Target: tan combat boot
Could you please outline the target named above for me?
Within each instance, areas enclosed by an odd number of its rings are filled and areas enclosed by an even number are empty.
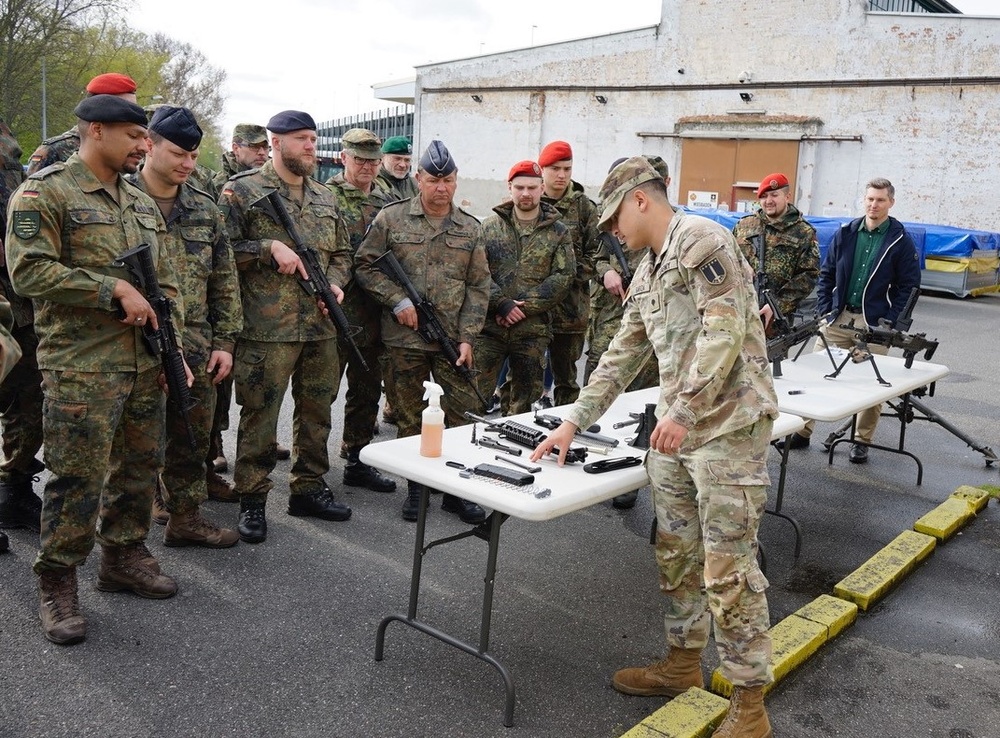
[[[164,537],[164,545],[170,547],[201,546],[211,548],[226,548],[235,545],[239,539],[239,535],[235,530],[220,528],[202,516],[200,509],[185,513],[172,513],[167,524]]]
[[[711,738],[772,738],[772,731],[763,702],[763,688],[734,687],[726,717],[713,734]]]
[[[86,622],[80,611],[77,588],[76,566],[55,571],[44,571],[39,576],[39,613],[45,637],[52,642],[62,645],[70,645],[84,640],[86,633]]]
[[[704,688],[704,682],[700,663],[701,649],[683,649],[671,647],[665,660],[643,667],[621,669],[614,674],[612,684],[617,691],[630,695],[643,696],[662,696],[675,697],[692,687]]]
[[[128,590],[143,597],[154,599],[162,599],[172,597],[177,591],[177,585],[174,579],[154,570],[145,557],[148,552],[143,544],[133,544],[119,547],[104,546],[98,575],[97,588],[102,591],[110,592]]]
[[[239,502],[239,496],[231,482],[219,475],[219,473],[209,468],[206,474],[206,481],[207,491],[209,499],[229,503],[235,503]]]
[[[159,525],[166,525],[169,518],[169,512],[166,507],[163,496],[162,480],[158,478],[156,487],[154,491],[154,495],[151,510],[151,518],[153,522]]]

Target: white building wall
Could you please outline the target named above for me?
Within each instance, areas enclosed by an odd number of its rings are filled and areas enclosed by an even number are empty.
[[[699,116],[719,121],[710,126],[739,137],[810,135],[800,145],[797,201],[805,212],[818,215],[857,214],[865,182],[876,175],[890,178],[898,188],[895,215],[903,219],[1000,230],[991,199],[1000,145],[1000,64],[1000,19],[943,15],[866,13],[866,0],[793,0],[782,5],[778,19],[757,0],[665,0],[660,26],[418,68],[416,146],[421,151],[433,137],[448,144],[460,166],[459,198],[480,216],[504,198],[506,173],[514,161],[535,156],[543,144],[559,137],[574,146],[574,175],[594,197],[612,160],[640,152],[664,156],[675,174],[671,195],[676,199],[682,135],[691,129],[678,119]],[[761,116],[819,118],[820,124],[761,125]],[[739,92],[752,92],[751,103],[740,101]],[[639,132],[663,134],[640,137]]]

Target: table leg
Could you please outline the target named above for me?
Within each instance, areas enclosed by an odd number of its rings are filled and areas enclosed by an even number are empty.
[[[393,622],[399,622],[480,659],[494,667],[500,674],[504,684],[505,700],[503,724],[507,727],[512,727],[515,702],[515,687],[512,677],[504,665],[488,652],[497,557],[501,525],[509,516],[494,511],[483,525],[462,533],[424,545],[429,489],[425,486],[422,491],[418,516],[411,577],[409,604],[407,614],[391,614],[383,617],[378,626],[376,637],[375,661],[383,661],[385,634],[388,625]],[[440,544],[471,536],[481,537],[488,541],[488,554],[483,596],[479,643],[478,647],[457,638],[446,632],[417,619],[417,610],[423,557],[429,549]],[[488,525],[488,536],[483,534]]]
[[[769,510],[765,508],[765,513],[781,518],[787,521],[792,525],[795,536],[795,546],[794,555],[796,559],[800,556],[802,538],[800,526],[794,518],[781,512],[783,501],[783,494],[786,478],[787,465],[792,435],[790,434],[784,438],[783,448],[781,454],[779,481],[775,502],[775,506],[773,510]]]

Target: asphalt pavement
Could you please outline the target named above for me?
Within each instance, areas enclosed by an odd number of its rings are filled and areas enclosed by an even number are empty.
[[[36,581],[30,570],[38,540],[25,531],[10,531],[11,551],[0,556],[0,738],[214,736],[368,737],[618,736],[664,704],[662,699],[619,696],[609,685],[614,669],[660,658],[663,652],[662,604],[648,535],[652,512],[645,490],[633,510],[621,513],[605,503],[546,523],[506,522],[500,546],[490,651],[510,669],[518,694],[513,728],[502,727],[503,690],[499,675],[487,664],[396,623],[388,626],[384,661],[373,659],[376,628],[383,615],[406,610],[414,527],[400,518],[403,491],[391,495],[340,487],[342,395],[334,409],[330,483],[355,512],[348,523],[325,522],[286,515],[288,462],[279,462],[268,507],[269,540],[219,551],[163,548],[161,528],[153,528],[149,546],[181,587],[172,600],[156,601],[96,591],[97,553],[80,570],[81,603],[90,627],[84,644],[58,647],[43,639],[37,617]],[[993,503],[851,627],[776,687],[767,702],[776,736],[932,736],[942,738],[989,738],[1000,735],[1000,507]],[[938,425],[917,421],[907,426],[907,448],[924,460],[924,484],[916,487],[916,466],[904,457],[873,451],[866,466],[848,464],[844,445],[830,467],[818,443],[837,426],[819,423],[812,449],[792,452],[783,509],[802,525],[805,543],[796,561],[790,525],[768,515],[759,534],[767,555],[771,620],[777,622],[834,585],[961,485],[1000,484],[997,468]],[[941,341],[934,360],[952,369],[926,403],[983,444],[1000,449],[998,379],[1000,295],[962,300],[924,295],[916,308],[913,328]],[[475,642],[487,546],[477,537],[431,550],[425,557],[421,617]],[[435,496],[428,525],[429,535],[450,535],[467,527],[440,509]],[[235,526],[238,507],[212,502],[206,506],[213,519]],[[892,444],[899,424],[883,417],[875,441]],[[278,439],[291,442],[291,406],[287,400]],[[233,458],[237,408],[225,445]],[[396,431],[383,423],[381,440]],[[705,676],[717,660],[710,653]]]

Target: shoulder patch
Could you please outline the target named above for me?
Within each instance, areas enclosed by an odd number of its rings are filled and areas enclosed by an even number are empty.
[[[206,197],[214,203],[215,201],[210,194],[203,190],[195,186],[191,183],[187,182],[188,189],[192,192],[198,195]]]
[[[12,212],[11,223],[11,231],[20,238],[25,240],[33,238],[39,233],[40,227],[40,213],[37,211],[26,211],[16,210]]]
[[[721,284],[726,281],[727,274],[726,270],[719,258],[713,258],[700,266],[699,269],[708,283],[715,285]]]

